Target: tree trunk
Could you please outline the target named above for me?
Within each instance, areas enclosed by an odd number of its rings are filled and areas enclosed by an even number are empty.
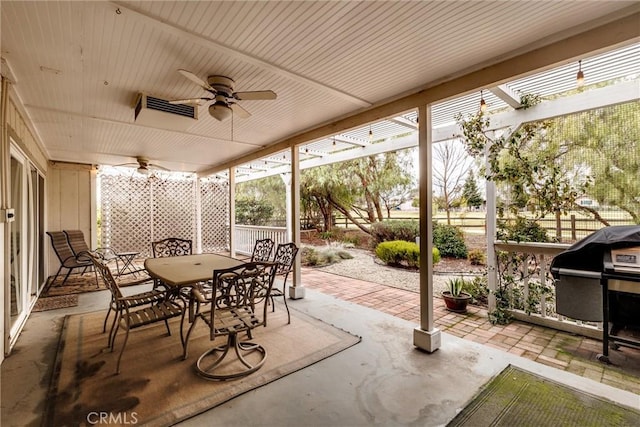
[[[351,214],[351,213],[342,206],[330,199],[329,201],[336,210],[337,210],[344,215],[350,221],[364,232],[368,234],[370,234],[370,230],[358,222]]]

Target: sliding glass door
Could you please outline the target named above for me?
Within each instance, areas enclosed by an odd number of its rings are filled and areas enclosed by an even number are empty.
[[[44,256],[42,247],[44,228],[44,178],[38,170],[18,148],[13,143],[11,147],[10,194],[11,206],[14,210],[13,222],[9,222],[10,251],[9,282],[9,344],[12,345],[27,317],[30,305],[35,301],[44,281]]]

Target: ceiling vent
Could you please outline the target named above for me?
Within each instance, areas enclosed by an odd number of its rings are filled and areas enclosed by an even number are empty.
[[[197,108],[191,105],[182,105],[170,104],[169,101],[147,95],[140,92],[136,100],[135,107],[135,122],[141,125],[179,131],[185,131],[197,121]]]

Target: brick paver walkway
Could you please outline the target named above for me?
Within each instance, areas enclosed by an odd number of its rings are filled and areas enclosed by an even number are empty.
[[[602,352],[602,342],[600,341],[526,323],[515,321],[505,326],[497,326],[490,323],[485,310],[471,305],[465,315],[447,311],[441,298],[435,298],[435,325],[441,330],[447,333],[521,356],[540,363],[577,374],[618,388],[640,394],[640,350],[625,348],[618,350],[610,350],[611,365],[604,364],[596,360],[596,355]],[[304,267],[302,271],[303,284],[306,287],[419,324],[419,294],[414,292],[328,273],[316,269]]]

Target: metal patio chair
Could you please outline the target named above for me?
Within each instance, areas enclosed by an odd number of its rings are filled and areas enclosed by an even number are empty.
[[[251,340],[251,330],[261,326],[266,326],[266,304],[262,305],[262,310],[256,310],[256,299],[263,295],[268,298],[275,275],[275,264],[266,262],[250,262],[235,267],[213,271],[213,288],[192,288],[189,304],[189,320],[191,324],[183,342],[183,359],[187,358],[189,338],[199,319],[203,320],[210,330],[209,338],[213,341],[220,336],[227,336],[226,342],[208,350],[198,358],[195,366],[197,373],[205,378],[215,380],[228,380],[243,377],[257,371],[264,364],[267,354],[266,349],[259,344],[248,341],[241,341],[239,335],[246,332]],[[238,360],[229,360],[233,352]]]
[[[274,286],[269,296],[272,306],[272,311],[275,311],[274,297],[282,297],[287,311],[288,325],[290,322],[290,314],[287,302],[286,289],[286,284],[288,276],[291,271],[297,254],[299,249],[292,241],[291,243],[281,244],[278,245],[276,251],[274,261],[277,265],[276,270],[276,275],[282,278],[283,282],[281,288]]]
[[[164,322],[169,336],[171,333],[168,320],[182,315],[180,335],[184,346],[184,339],[182,327],[185,312],[185,305],[182,299],[173,295],[169,296],[166,292],[157,291],[155,296],[157,300],[152,302],[140,297],[140,295],[124,296],[121,291],[108,266],[98,257],[91,254],[90,258],[96,270],[100,275],[112,294],[112,299],[110,303],[110,309],[115,311],[115,319],[109,335],[108,347],[113,351],[118,330],[122,327],[125,331],[125,336],[121,351],[117,359],[116,374],[120,373],[120,364],[123,353],[128,340],[130,330],[160,322]]]

